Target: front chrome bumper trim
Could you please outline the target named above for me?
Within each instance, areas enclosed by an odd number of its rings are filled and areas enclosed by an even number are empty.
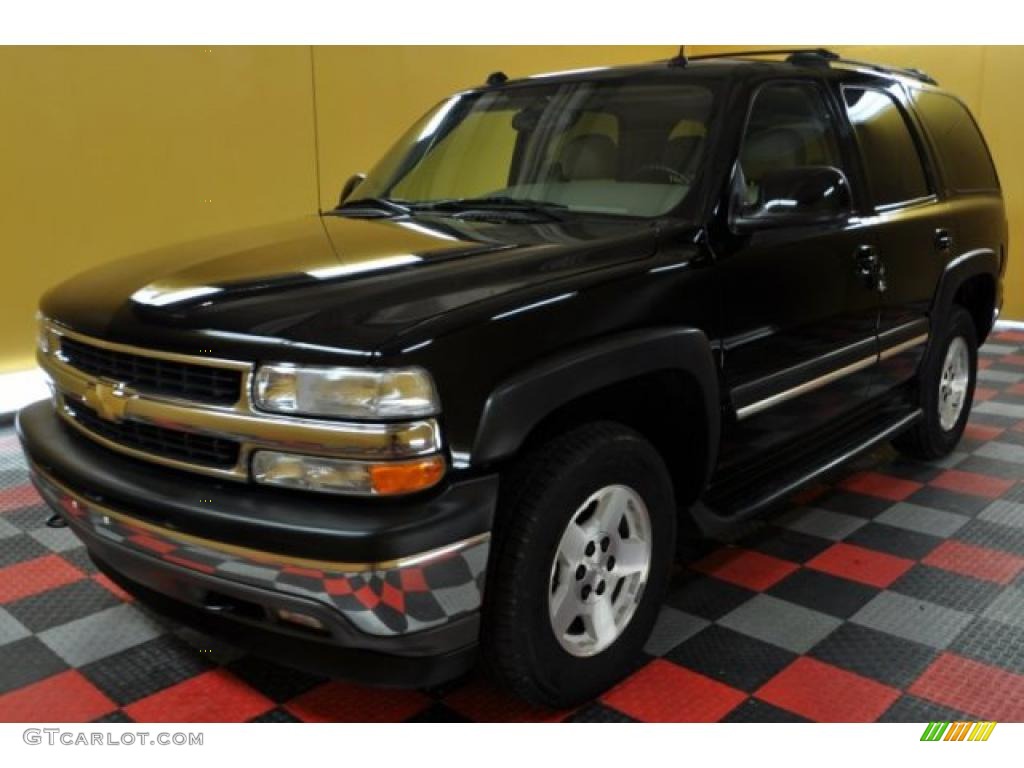
[[[194,572],[305,599],[313,599],[344,616],[357,630],[373,636],[398,635],[438,626],[480,608],[491,533],[485,532],[432,550],[385,562],[339,562],[299,558],[215,541],[158,526],[80,495],[34,464],[30,467],[37,487],[48,504],[61,514],[83,539],[95,538],[166,564]]]

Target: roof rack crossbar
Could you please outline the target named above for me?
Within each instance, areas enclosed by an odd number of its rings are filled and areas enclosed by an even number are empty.
[[[766,56],[785,56],[787,61],[794,64],[807,63],[815,63],[828,64],[833,62],[870,69],[879,72],[907,77],[933,85],[938,85],[937,81],[926,73],[918,69],[884,65],[844,58],[830,49],[820,48],[761,49],[705,54],[689,57],[689,60],[698,60],[759,57]]]

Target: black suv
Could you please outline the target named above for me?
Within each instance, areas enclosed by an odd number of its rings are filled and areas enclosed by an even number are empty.
[[[655,620],[679,538],[722,534],[882,440],[924,460],[942,457],[958,442],[972,403],[978,346],[994,326],[1006,264],[1007,225],[997,176],[982,136],[965,106],[920,73],[844,61],[825,50],[694,59],[510,80],[501,74],[444,101],[409,130],[366,177],[352,177],[338,207],[317,217],[153,252],[93,270],[51,291],[42,299],[38,359],[53,383],[53,399],[22,410],[19,431],[39,491],[85,542],[98,567],[143,601],[184,621],[290,663],[383,684],[427,685],[464,673],[479,655],[510,688],[534,702],[564,706],[597,694],[630,670]]]

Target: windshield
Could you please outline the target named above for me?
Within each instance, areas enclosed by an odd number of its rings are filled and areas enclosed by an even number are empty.
[[[355,192],[350,204],[375,198],[389,200],[416,208],[465,206],[472,202],[540,206],[576,212],[648,217],[659,216],[677,207],[688,195],[704,157],[714,94],[706,84],[671,82],[585,81],[529,85],[455,95],[435,108],[409,130],[381,160]]]

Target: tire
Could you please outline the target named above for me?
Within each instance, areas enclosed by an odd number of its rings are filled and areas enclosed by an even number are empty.
[[[558,708],[572,706],[591,699],[635,669],[654,624],[669,579],[676,534],[676,514],[671,481],[659,453],[637,433],[613,422],[587,424],[554,438],[527,454],[503,480],[487,585],[481,643],[483,660],[503,685],[532,704]],[[644,552],[649,558],[645,576],[640,566]],[[556,620],[566,631],[555,632]],[[615,553],[627,562],[614,562]]]
[[[924,417],[912,428],[892,441],[896,448],[911,457],[924,460],[934,460],[946,456],[955,448],[963,433],[972,406],[977,374],[977,335],[971,316],[961,306],[954,306],[947,326],[922,365],[918,383],[919,401]],[[957,392],[948,387],[947,377],[950,372],[951,359],[961,357],[966,362],[965,379],[960,397],[958,410],[953,417]]]

